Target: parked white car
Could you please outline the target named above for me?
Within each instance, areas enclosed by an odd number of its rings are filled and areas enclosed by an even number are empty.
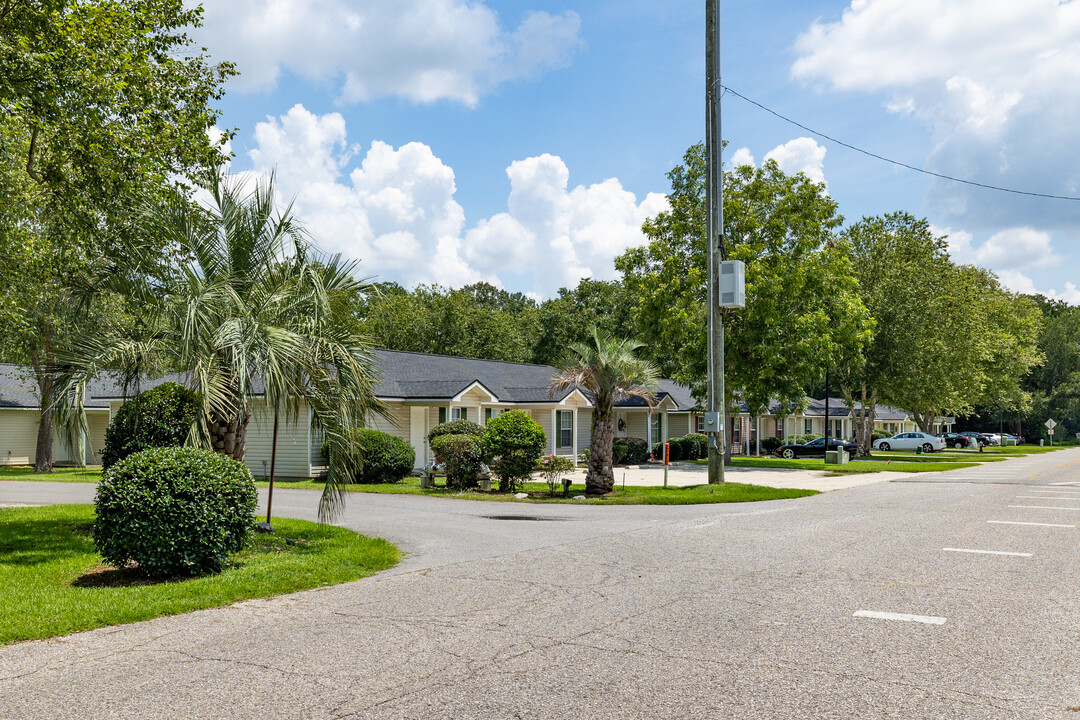
[[[932,452],[945,449],[947,443],[943,438],[921,432],[908,432],[898,434],[891,437],[878,440],[873,442],[873,448],[880,451],[899,450],[917,450],[921,448],[924,452]]]

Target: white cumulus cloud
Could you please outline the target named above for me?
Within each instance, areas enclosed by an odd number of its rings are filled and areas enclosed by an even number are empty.
[[[1070,150],[1080,142],[1080,6],[1076,0],[853,0],[837,22],[815,22],[794,43],[798,57],[792,67],[793,77],[838,91],[885,93],[890,111],[911,114],[933,127],[935,145],[925,163],[933,171],[1003,187],[1060,195],[1080,195],[1080,167]],[[982,231],[1032,224],[1030,218],[1038,218],[1039,229],[1077,228],[1074,204],[999,193],[943,181],[934,181],[928,200],[930,208],[943,221]]]
[[[825,178],[823,165],[827,149],[811,138],[805,137],[798,137],[778,146],[767,153],[764,158],[765,161],[772,160],[776,161],[781,170],[790,175],[802,172],[810,179],[820,183],[825,183]]]
[[[208,47],[215,56],[235,62],[241,75],[230,82],[233,88],[244,91],[273,90],[283,70],[339,88],[342,101],[356,102],[384,96],[400,96],[416,102],[448,100],[472,105],[501,83],[566,65],[581,44],[579,15],[570,10],[557,15],[542,11],[528,11],[515,29],[504,28],[496,12],[481,0],[219,0],[204,4],[204,26],[193,33],[196,41]]]
[[[455,173],[424,144],[413,142],[397,148],[376,140],[364,151],[348,143],[344,119],[338,114],[315,115],[299,104],[284,115],[258,123],[255,133],[256,147],[249,152],[253,174],[266,175],[275,171],[282,200],[295,199],[294,209],[322,249],[361,260],[363,271],[411,286],[425,281],[455,286],[483,279],[501,286],[503,276],[525,277],[530,286],[518,289],[549,297],[561,286],[574,286],[581,277],[615,278],[612,258],[627,248],[645,241],[640,228],[645,219],[667,208],[666,197],[653,192],[640,201],[614,178],[594,184],[571,186],[569,170],[560,158],[547,154],[516,161],[506,170],[510,185],[507,210],[467,225],[464,210],[455,200]]]

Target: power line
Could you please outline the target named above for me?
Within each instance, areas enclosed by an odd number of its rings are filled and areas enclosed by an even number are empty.
[[[783,120],[812,134],[867,156],[901,167],[941,179],[991,190],[1041,198],[1080,201],[1080,197],[1057,195],[1012,189],[973,181],[955,177],[931,171],[873,153],[850,144],[808,127],[766,106],[743,95],[727,86],[721,85],[725,93],[729,92],[739,98]]]

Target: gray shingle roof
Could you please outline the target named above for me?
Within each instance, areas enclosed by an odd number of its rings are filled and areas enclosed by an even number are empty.
[[[40,404],[37,386],[29,368],[17,365],[0,363],[0,409],[11,408],[38,409]],[[109,384],[109,380],[103,375],[91,383],[88,389],[85,407],[90,408],[108,408],[108,403],[92,399],[95,392]]]
[[[550,396],[548,389],[557,371],[549,366],[485,360],[389,350],[373,350],[378,381],[375,390],[378,397],[389,398],[449,400],[477,381],[503,402],[557,402],[565,398],[569,391]]]
[[[518,403],[547,403],[560,401],[571,393],[564,392],[551,396],[549,387],[558,370],[552,366],[515,363],[389,350],[373,350],[379,381],[375,392],[379,397],[388,398],[449,400],[477,381],[502,401]],[[697,404],[688,389],[670,380],[661,380],[658,385],[657,398],[670,397],[679,410],[688,410]],[[646,407],[645,401],[636,398],[630,398],[617,404],[621,407]]]

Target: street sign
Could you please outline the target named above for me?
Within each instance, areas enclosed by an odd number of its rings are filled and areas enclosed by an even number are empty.
[[[1045,425],[1052,433],[1053,429],[1057,426],[1057,423],[1052,419],[1048,419],[1045,424]]]

